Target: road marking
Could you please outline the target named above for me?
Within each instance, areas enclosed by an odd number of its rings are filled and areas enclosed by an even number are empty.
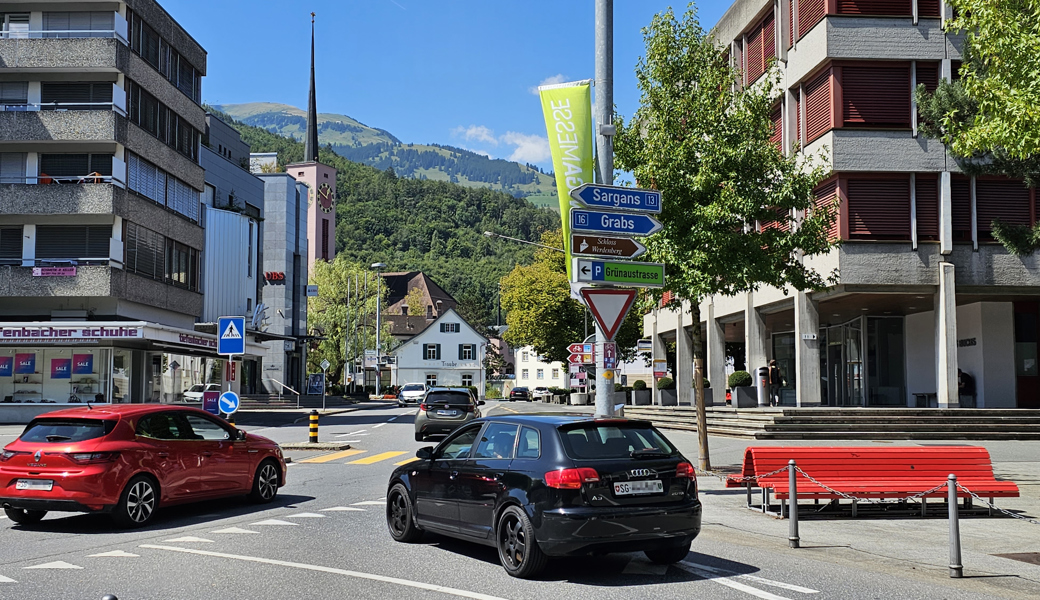
[[[341,440],[341,443],[352,444],[361,442],[361,440]],[[336,436],[339,437],[344,437],[342,436]]]
[[[89,555],[87,557],[139,557],[139,555],[127,552],[120,550],[112,551]]]
[[[26,569],[83,569],[83,567],[75,565],[62,561],[51,562],[22,568]]]
[[[17,583],[17,581],[13,579],[0,575],[0,583]]]
[[[782,582],[771,580],[748,574],[741,574],[731,571],[721,569],[707,565],[687,561],[683,561],[685,564],[711,572],[715,574],[731,577],[736,577],[761,584],[806,594],[815,594],[820,592],[816,590]]]
[[[164,540],[165,542],[176,543],[213,543],[213,540],[192,536],[186,536],[172,539]]]
[[[290,568],[336,574],[361,579],[371,580],[425,590],[439,592],[450,595],[477,600],[505,600],[499,597],[464,590],[403,579],[322,566],[256,557],[184,548],[145,544],[139,547],[143,548],[185,553],[279,566]]]
[[[288,515],[287,518],[323,518],[326,516],[320,514],[309,512],[301,513],[292,515]]]
[[[324,512],[355,511],[360,511],[364,512],[366,510],[360,508],[350,507],[346,507],[338,506],[324,509],[320,509]]]
[[[374,455],[364,458],[348,462],[347,464],[367,465],[396,457],[407,453],[404,451],[391,451]]]
[[[373,429],[381,427],[385,425],[387,423],[380,423],[373,426]]]
[[[674,564],[678,567],[703,578],[746,593],[764,600],[792,600],[786,597],[776,595],[744,584],[734,580],[736,578],[721,576],[711,571],[696,567],[684,562]]]
[[[0,520],[7,519],[6,515],[0,515]]]
[[[235,527],[231,527],[229,528],[221,529],[212,531],[211,533],[220,534],[258,534],[259,532],[241,528]]]
[[[259,522],[254,523],[251,525],[258,526],[296,526],[299,524],[295,523],[277,519],[269,519]]]
[[[398,417],[399,416],[393,416],[395,417],[391,417],[387,422],[391,422],[395,421]]]
[[[300,463],[326,463],[366,452],[363,450],[351,449],[306,459],[300,461]]]
[[[419,458],[415,457],[408,459],[400,462],[394,463],[395,466],[399,466],[411,463],[420,460]]]
[[[372,505],[383,505],[385,501],[363,501],[361,502],[353,503],[353,506]]]

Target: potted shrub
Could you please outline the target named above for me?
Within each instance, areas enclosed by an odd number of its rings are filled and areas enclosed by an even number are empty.
[[[738,408],[752,408],[758,406],[757,395],[756,391],[753,386],[753,379],[750,373],[746,371],[735,371],[728,377],[728,384],[732,391],[732,405]]]
[[[632,395],[632,404],[637,406],[642,405],[649,405],[651,402],[651,391],[647,389],[647,385],[645,381],[641,380],[637,380],[633,382],[631,397]]]
[[[660,396],[660,404],[663,406],[678,406],[678,401],[677,391],[675,388],[675,383],[673,379],[664,376],[663,378],[659,379],[657,385]]]

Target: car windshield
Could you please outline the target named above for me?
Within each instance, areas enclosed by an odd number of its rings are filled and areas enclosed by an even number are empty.
[[[424,386],[421,384],[405,384],[401,389],[401,391],[422,391]]]
[[[444,403],[452,405],[467,405],[471,403],[471,398],[467,392],[453,392],[431,392],[426,398],[426,403]]]
[[[528,388],[524,387],[517,387],[512,391],[519,392],[527,392],[528,390]]]
[[[30,423],[20,437],[21,441],[33,443],[56,443],[79,442],[99,438],[111,432],[115,424],[115,420],[87,419],[37,419]]]
[[[203,391],[204,387],[202,384],[198,384],[191,386],[188,391],[191,392],[199,392]]]
[[[573,459],[604,459],[670,455],[676,452],[666,439],[649,425],[642,423],[613,423],[607,424],[591,422],[559,429],[566,453]]]

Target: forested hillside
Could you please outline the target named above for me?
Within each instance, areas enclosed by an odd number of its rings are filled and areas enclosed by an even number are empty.
[[[465,317],[487,324],[494,324],[499,279],[518,263],[527,264],[533,260],[532,247],[513,242],[485,237],[482,233],[487,230],[527,240],[538,240],[543,232],[560,227],[558,214],[507,194],[482,188],[472,188],[445,182],[398,177],[391,168],[384,171],[346,160],[325,146],[320,151],[321,161],[338,169],[337,223],[336,228],[337,252],[364,263],[385,262],[390,270],[423,270],[458,300]],[[211,109],[217,115],[235,127],[254,152],[278,152],[280,167],[302,159],[304,145],[261,128],[244,124]]]

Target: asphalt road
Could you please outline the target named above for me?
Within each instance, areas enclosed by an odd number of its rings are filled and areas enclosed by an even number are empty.
[[[504,574],[494,549],[429,535],[416,545],[394,543],[386,530],[383,509],[388,473],[424,444],[413,441],[412,408],[380,407],[324,417],[322,421],[321,440],[350,442],[352,450],[337,453],[293,452],[287,483],[273,504],[258,507],[236,498],[161,510],[151,527],[130,531],[116,530],[104,516],[53,514],[37,525],[22,528],[0,517],[0,599],[100,599],[105,593],[127,599],[435,598],[582,599],[679,598],[741,599],[1024,598],[1040,596],[1040,566],[1025,565],[1013,583],[995,583],[984,577],[949,580],[941,570],[851,551],[844,545],[816,544],[800,551],[788,550],[784,536],[756,526],[765,523],[779,531],[787,524],[745,511],[731,512],[732,492],[704,484],[705,528],[684,563],[670,567],[653,566],[640,553],[554,560],[538,581],[515,580]],[[307,422],[244,427],[282,443],[307,439]],[[541,404],[488,403],[483,412],[493,415],[508,411],[565,410]],[[696,456],[696,435],[667,434],[691,458]],[[0,426],[0,446],[10,441],[21,428]],[[877,526],[849,521],[848,528]]]

